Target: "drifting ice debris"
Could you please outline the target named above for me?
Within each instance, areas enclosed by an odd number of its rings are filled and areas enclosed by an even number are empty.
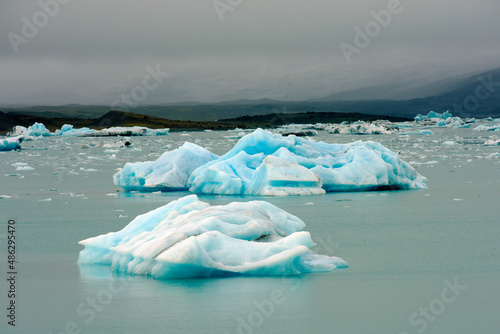
[[[479,131],[500,131],[500,124],[493,124],[491,125],[479,125],[475,128],[472,130]]]
[[[244,137],[225,155],[194,170],[189,180],[190,191],[197,193],[210,194],[241,195],[284,194],[319,193],[312,188],[321,187],[326,191],[358,191],[384,189],[406,189],[425,188],[426,179],[419,174],[407,163],[400,159],[398,155],[378,143],[357,141],[349,144],[329,144],[322,142],[315,143],[295,136],[283,137],[258,128],[252,133]],[[269,155],[280,159],[267,159],[265,166],[261,167],[264,161]],[[279,192],[273,193],[272,187],[279,187]],[[311,174],[315,174],[321,183],[315,181]],[[284,165],[283,160],[289,162]]]
[[[339,124],[327,124],[323,129],[331,133],[348,134],[368,135],[383,134],[391,134],[398,129],[394,126],[388,121],[376,121],[372,122],[358,121],[350,123],[346,121]]]
[[[486,146],[493,146],[500,145],[500,139],[495,139],[497,140],[491,139],[484,142],[485,147]]]
[[[186,142],[183,146],[173,151],[166,152],[155,161],[128,163],[125,164],[124,168],[113,176],[114,183],[128,191],[137,190],[144,191],[169,190],[179,190],[188,188],[188,179],[192,172],[202,165],[219,157],[207,150],[195,144]]]
[[[21,148],[21,144],[25,137],[21,136],[16,136],[18,137],[13,137],[4,139],[0,139],[0,151],[8,151],[17,150]]]
[[[437,127],[458,128],[468,128],[475,123],[475,118],[469,118],[463,119],[459,117],[454,117],[448,110],[444,113],[437,113],[431,110],[427,115],[423,115],[419,114],[415,117],[415,122],[420,125]]]
[[[201,201],[194,195],[190,195],[137,217],[121,230],[80,241],[85,248],[79,254],[78,264],[93,264],[110,265],[113,270],[135,275],[149,275],[156,278],[208,277],[240,275],[284,275],[331,271],[338,268],[344,268],[349,265],[341,258],[315,254],[309,248],[315,245],[309,233],[301,230],[306,226],[302,220],[265,201],[235,202],[221,206],[213,206]]]
[[[151,129],[146,127],[136,126],[131,127],[113,127],[90,133],[84,134],[83,136],[95,137],[112,136],[157,136],[168,135],[169,131],[169,128],[161,129]]]

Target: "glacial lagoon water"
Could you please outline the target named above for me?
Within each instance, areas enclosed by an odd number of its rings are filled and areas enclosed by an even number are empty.
[[[278,277],[241,277],[201,279],[165,280],[117,275],[104,266],[76,266],[82,239],[121,229],[136,216],[189,194],[185,192],[151,193],[125,193],[112,183],[112,175],[128,161],[154,160],[166,150],[177,148],[185,141],[193,142],[219,154],[226,153],[238,140],[224,137],[237,133],[217,132],[172,133],[165,137],[132,138],[133,148],[81,147],[102,140],[93,138],[47,138],[37,141],[24,142],[22,152],[0,152],[0,261],[3,275],[0,302],[3,310],[0,332],[17,333],[367,333],[497,333],[500,328],[500,204],[500,146],[488,147],[481,144],[492,134],[464,129],[433,129],[433,135],[425,136],[380,135],[376,136],[335,135],[322,132],[314,139],[334,143],[345,143],[360,139],[378,141],[398,153],[428,179],[426,190],[336,193],[299,197],[257,197],[199,196],[201,200],[214,204],[264,199],[301,218],[317,244],[313,249],[316,253],[338,256],[348,261],[350,267],[327,273]],[[17,261],[16,300],[16,328],[7,325],[7,221],[15,220]],[[34,170],[18,170],[12,165],[20,162],[32,166]],[[118,138],[105,138],[104,143],[118,142]]]

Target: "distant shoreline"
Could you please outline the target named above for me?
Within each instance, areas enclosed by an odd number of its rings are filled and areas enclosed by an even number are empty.
[[[408,118],[380,115],[373,115],[357,113],[316,112],[298,113],[275,113],[263,115],[247,116],[223,119],[215,121],[198,121],[174,120],[158,117],[118,111],[111,111],[98,118],[50,117],[28,114],[13,114],[0,112],[0,134],[5,134],[16,125],[29,126],[36,122],[45,124],[46,128],[53,132],[66,124],[72,124],[75,128],[88,127],[98,130],[114,126],[142,126],[155,129],[169,128],[171,132],[188,131],[219,130],[229,130],[237,128],[247,129],[252,128],[271,128],[287,124],[339,123],[345,121],[350,122],[360,120],[364,121],[385,120],[397,122],[412,120]]]

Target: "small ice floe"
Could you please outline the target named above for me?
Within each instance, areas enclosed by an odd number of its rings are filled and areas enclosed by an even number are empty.
[[[52,198],[47,198],[45,199],[40,199],[37,201],[41,202],[45,202],[52,201]]]
[[[0,199],[5,199],[16,198],[16,196],[10,195],[0,195]]]
[[[495,152],[493,153],[492,153],[484,157],[485,159],[489,159],[489,160],[500,157],[500,153],[496,152]]]
[[[92,168],[88,168],[80,167],[80,171],[87,172],[95,172],[99,170]]]
[[[484,146],[495,146],[500,145],[500,139],[495,140],[491,139],[492,140],[488,140],[484,142]]]
[[[303,205],[314,205],[314,203],[312,202],[308,202]]]
[[[453,141],[446,141],[441,144],[443,146],[452,146],[457,145],[457,143]]]
[[[413,165],[431,165],[439,163],[438,161],[433,160],[431,161],[423,162],[411,161],[410,164]]]
[[[454,198],[453,201],[464,201],[464,199]]]
[[[27,166],[17,166],[16,170],[21,171],[25,171],[34,170],[34,168],[30,166],[26,165]]]

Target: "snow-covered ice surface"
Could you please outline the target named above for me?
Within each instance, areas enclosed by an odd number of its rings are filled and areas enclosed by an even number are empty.
[[[113,175],[113,179],[114,183],[128,191],[138,190],[143,191],[174,190],[189,189],[188,180],[192,172],[198,167],[218,158],[218,156],[213,154],[209,151],[195,144],[186,142],[179,148],[175,150],[166,152],[155,161],[126,163],[122,170]]]
[[[376,141],[395,152],[428,179],[426,189],[412,191],[332,192],[319,196],[291,196],[283,197],[198,195],[199,199],[213,206],[226,205],[232,202],[266,201],[304,221],[316,246],[310,248],[314,253],[343,258],[349,262],[349,268],[325,273],[285,276],[242,276],[219,279],[208,278],[169,280],[159,280],[112,271],[109,266],[75,264],[82,248],[78,241],[121,229],[137,216],[189,195],[188,191],[161,192],[125,192],[113,183],[112,176],[129,161],[156,161],[164,152],[174,150],[189,141],[220,155],[227,153],[237,142],[240,131],[171,133],[160,137],[132,137],[130,147],[125,147],[119,138],[90,138],[55,136],[32,141],[23,141],[21,151],[0,152],[0,246],[7,246],[7,220],[13,218],[16,222],[18,264],[19,320],[15,330],[20,333],[63,333],[68,323],[76,323],[74,332],[91,333],[114,332],[118,327],[122,333],[236,333],[240,332],[267,333],[325,333],[324,328],[341,333],[417,333],[420,327],[412,326],[407,319],[416,312],[415,320],[424,320],[419,314],[419,307],[440,311],[441,291],[456,284],[468,287],[455,295],[446,290],[445,298],[456,297],[453,303],[445,303],[445,310],[427,325],[426,333],[497,333],[500,323],[495,311],[499,309],[500,258],[498,254],[500,179],[500,145],[484,146],[485,141],[500,139],[498,132],[483,132],[465,128],[432,127],[432,135],[393,134],[365,135],[359,139]],[[350,134],[331,134],[319,129],[313,140],[347,145],[358,138]],[[35,170],[17,171],[17,162],[31,166]],[[426,127],[409,125],[404,128],[416,132]],[[6,322],[1,322],[0,333],[8,332]],[[8,287],[5,280],[0,286],[2,292]],[[441,145],[446,141],[457,143],[451,146]],[[246,328],[257,321],[260,327]],[[479,121],[477,125],[494,123]]]
[[[326,191],[351,191],[389,189],[412,189],[425,188],[425,178],[416,172],[410,165],[399,158],[397,154],[378,143],[370,141],[365,142],[359,141],[347,144],[331,144],[323,142],[315,142],[295,136],[283,136],[260,129],[244,137],[228,152],[218,159],[201,166],[194,171],[189,179],[190,191],[203,194],[246,195],[292,195],[312,193],[321,193],[321,187]],[[269,155],[274,158],[265,160]]]
[[[135,218],[126,227],[119,231],[80,241],[85,248],[80,252],[78,264],[99,264],[110,265],[115,270],[137,275],[147,275],[157,278],[173,278],[226,276],[238,274],[255,275],[287,275],[326,271],[347,267],[347,263],[339,258],[316,254],[308,249],[315,245],[309,233],[301,230],[305,227],[305,222],[265,201],[235,202],[222,206],[213,206],[201,201],[194,195],[190,195]]]

